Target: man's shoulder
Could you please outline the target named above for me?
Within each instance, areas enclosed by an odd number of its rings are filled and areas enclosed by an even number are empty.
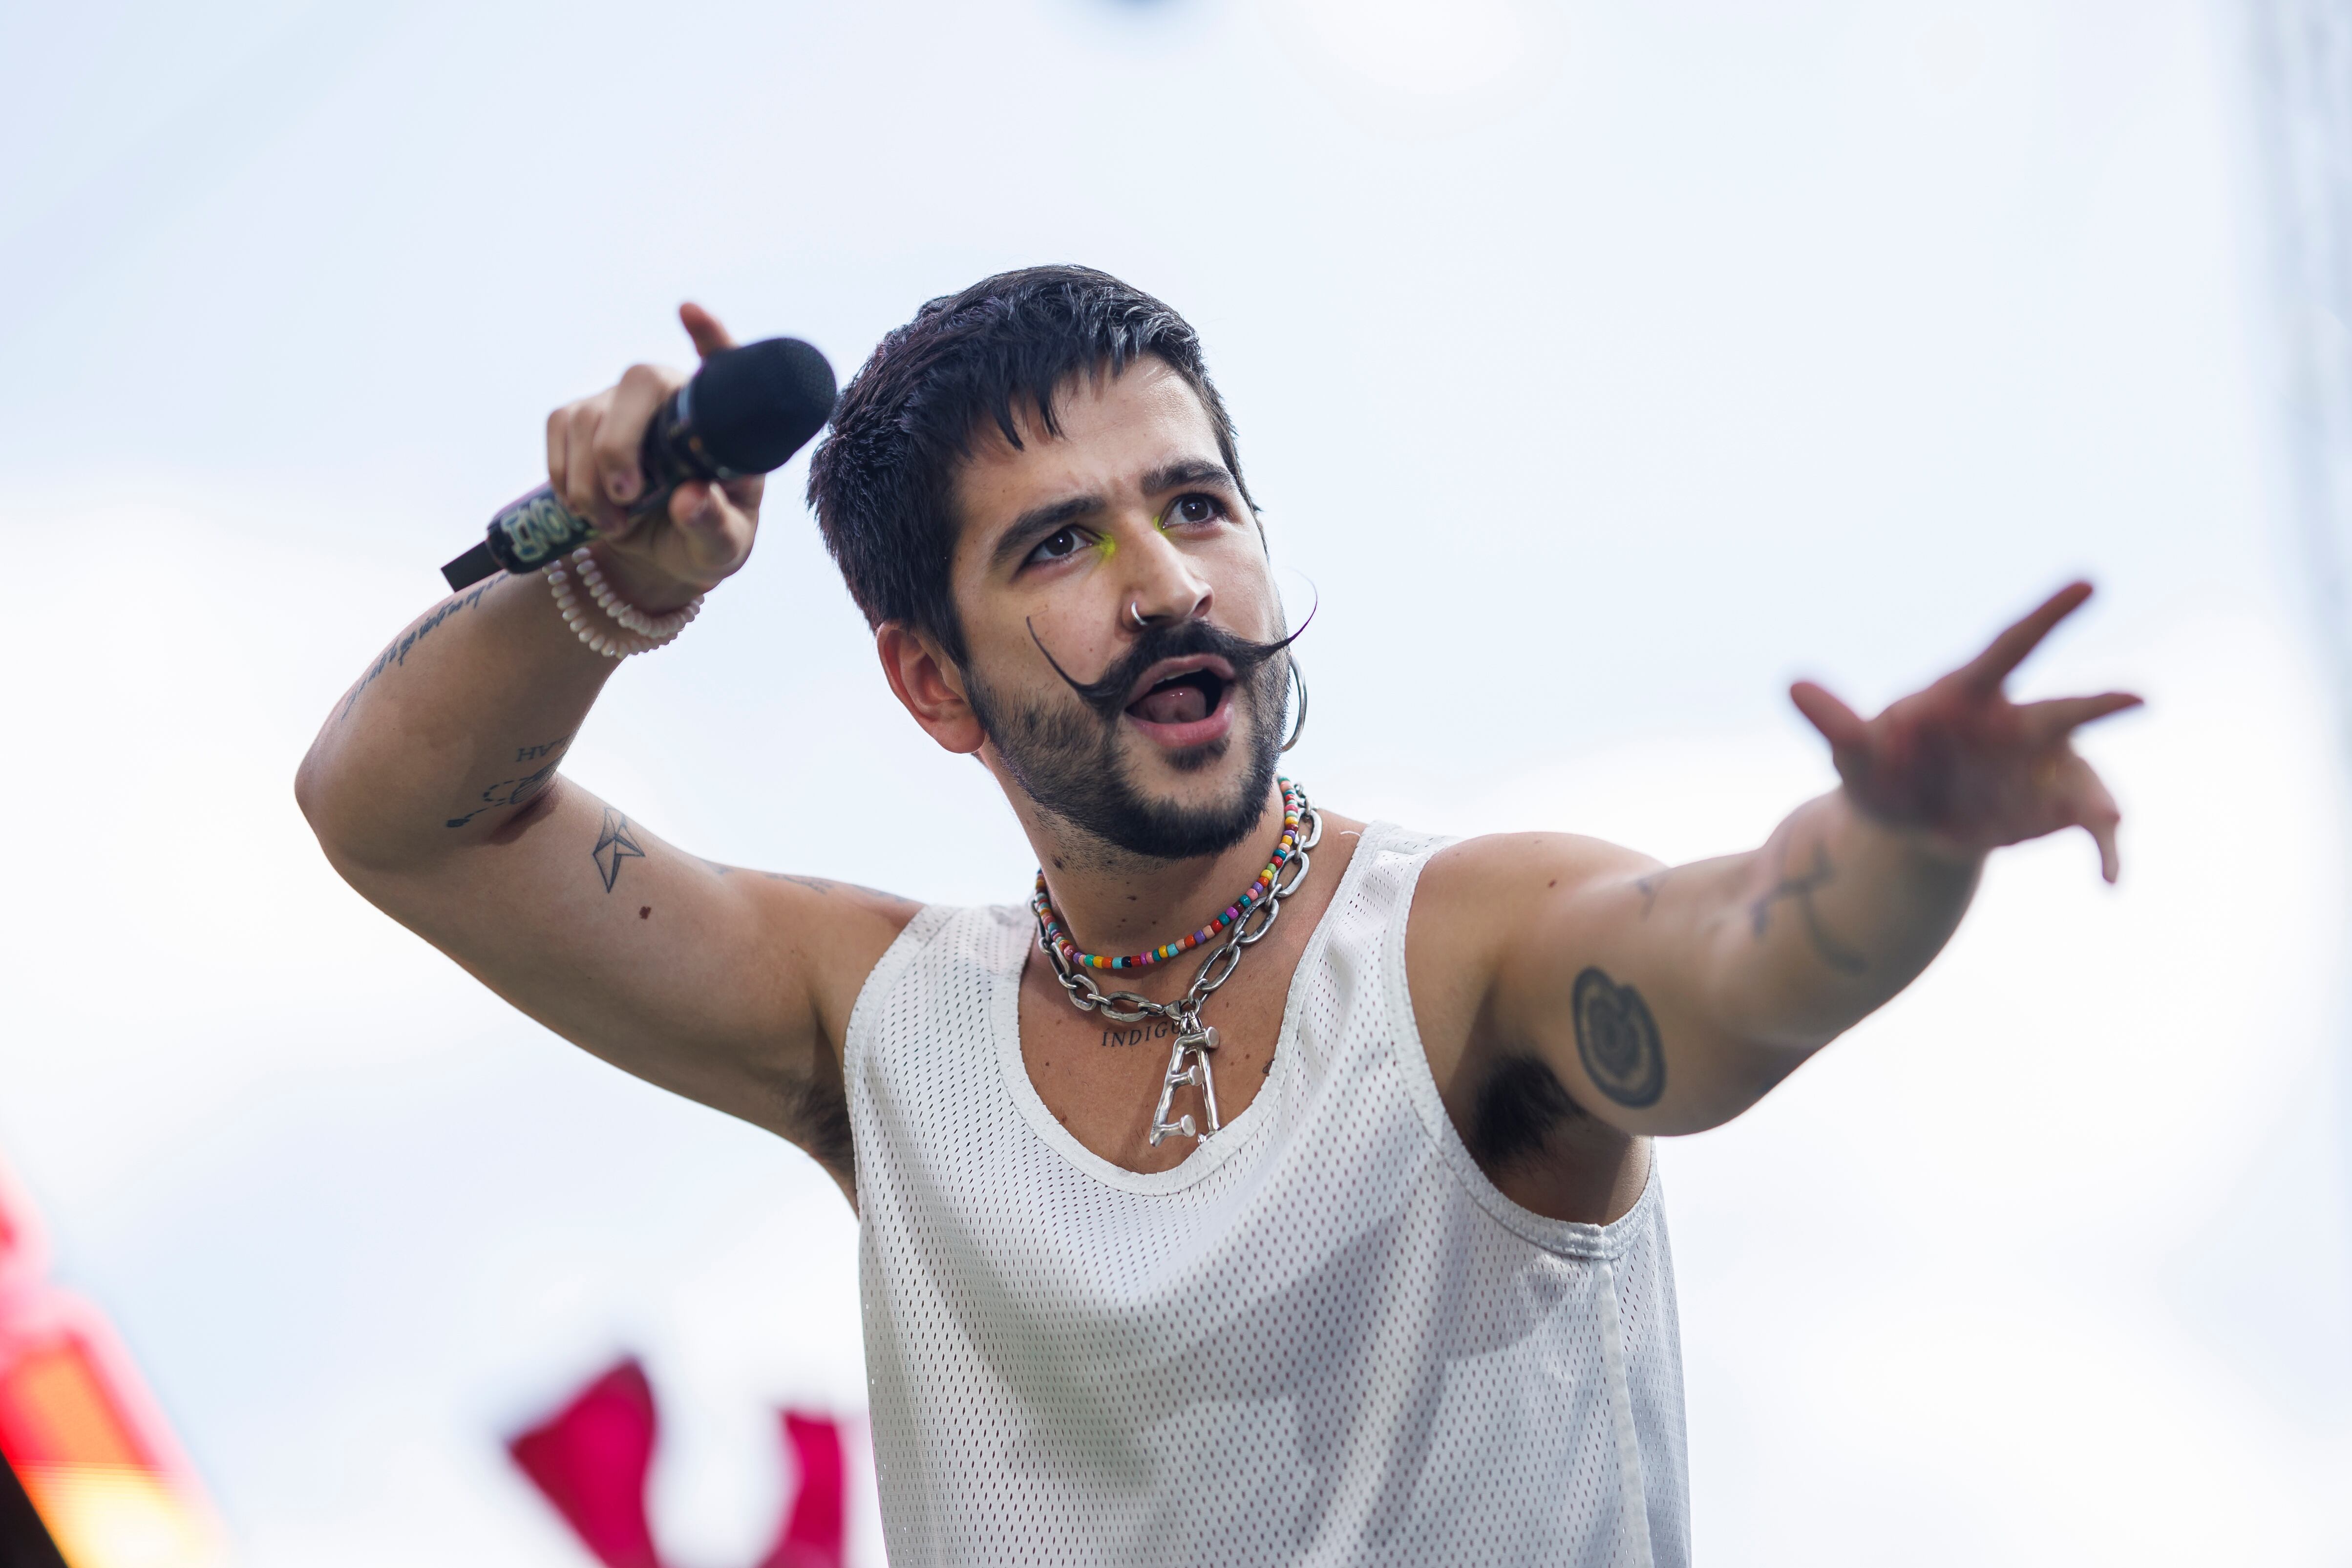
[[[1638,852],[1595,837],[1567,832],[1536,831],[1472,836],[1439,841],[1420,879],[1422,891],[1440,900],[1462,900],[1488,904],[1550,895],[1573,895],[1580,887],[1659,869],[1661,863]]]
[[[1560,909],[1574,906],[1581,895],[1655,873],[1656,861],[1598,837],[1562,832],[1528,832],[1468,837],[1448,842],[1431,854],[1418,879],[1405,940],[1413,1004],[1426,1025],[1444,1019],[1444,1026],[1425,1029],[1434,1065],[1448,1062],[1468,1036],[1498,974],[1530,931],[1546,928]]]
[[[920,959],[931,969],[943,965],[949,972],[995,973],[1008,969],[1034,930],[1034,917],[1024,905],[923,903],[912,905],[892,938],[854,978],[853,990],[861,995],[880,984],[897,984]]]

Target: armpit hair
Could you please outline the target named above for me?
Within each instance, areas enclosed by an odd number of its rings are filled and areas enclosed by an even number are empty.
[[[837,1079],[773,1068],[767,1073],[765,1087],[776,1113],[773,1124],[820,1164],[854,1189],[855,1180],[855,1151],[845,1085]]]
[[[1549,1066],[1532,1055],[1515,1055],[1501,1058],[1479,1088],[1473,1108],[1468,1147],[1484,1169],[1496,1172],[1543,1152],[1556,1128],[1568,1121],[1586,1119],[1590,1114],[1575,1102]]]

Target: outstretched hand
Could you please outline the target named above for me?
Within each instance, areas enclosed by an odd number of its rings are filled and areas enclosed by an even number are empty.
[[[2073,731],[2088,722],[2140,704],[2140,698],[2122,691],[2016,705],[2003,692],[2003,681],[2058,623],[2091,597],[2089,584],[2071,584],[1996,637],[1976,659],[1866,721],[1816,682],[1800,681],[1790,691],[1795,705],[1831,743],[1833,762],[1851,799],[1864,814],[1894,826],[1924,831],[1948,847],[1972,854],[2080,826],[2098,844],[2103,877],[2112,884],[2119,871],[2116,832],[2120,815],[2105,786],[2070,744]]]

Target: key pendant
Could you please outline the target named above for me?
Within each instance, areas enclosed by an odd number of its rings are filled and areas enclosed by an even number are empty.
[[[1200,1025],[1196,1016],[1180,1022],[1152,1121],[1149,1142],[1156,1148],[1166,1137],[1175,1133],[1203,1140],[1222,1130],[1209,1055],[1219,1045],[1216,1028]],[[1202,1093],[1205,1113],[1205,1129],[1197,1128],[1192,1114],[1186,1112],[1171,1122],[1169,1119],[1173,1094],[1179,1087],[1197,1087]]]

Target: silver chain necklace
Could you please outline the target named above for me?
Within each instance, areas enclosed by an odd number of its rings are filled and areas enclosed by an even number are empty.
[[[1169,1003],[1156,1003],[1132,991],[1103,991],[1087,969],[1068,967],[1047,936],[1043,917],[1037,916],[1037,943],[1075,1007],[1115,1023],[1134,1024],[1156,1017],[1172,1023],[1177,1032],[1152,1118],[1149,1142],[1154,1148],[1172,1133],[1204,1141],[1223,1129],[1208,1056],[1220,1045],[1217,1028],[1202,1024],[1199,1014],[1207,998],[1230,978],[1245,948],[1263,939],[1275,924],[1281,902],[1298,889],[1309,871],[1309,851],[1320,841],[1320,816],[1299,788],[1300,815],[1298,847],[1267,897],[1234,924],[1229,935],[1208,954],[1185,993]],[[1189,1111],[1171,1121],[1172,1094],[1181,1087],[1197,1087],[1202,1092],[1206,1126],[1200,1126]]]

